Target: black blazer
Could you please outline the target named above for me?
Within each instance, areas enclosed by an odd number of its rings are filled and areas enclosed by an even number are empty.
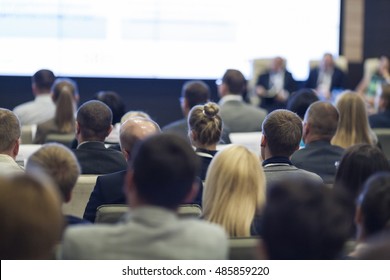
[[[386,110],[386,111],[376,114],[369,116],[369,123],[372,129],[373,128],[390,128],[390,110]]]
[[[344,89],[345,87],[345,75],[343,71],[337,67],[335,67],[333,73],[332,78],[330,91],[331,91],[335,89]],[[310,71],[309,76],[305,83],[305,87],[314,89],[317,88],[317,84],[319,72],[319,68],[315,68]]]
[[[81,167],[82,174],[106,174],[115,172],[127,169],[127,164],[125,159],[122,153],[116,150],[106,148],[103,142],[94,142],[86,142],[79,145],[77,149],[73,150],[73,151],[77,158]]]

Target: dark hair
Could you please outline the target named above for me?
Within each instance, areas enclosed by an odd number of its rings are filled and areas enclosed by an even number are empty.
[[[262,237],[269,259],[334,259],[338,257],[342,250],[345,242],[348,238],[350,228],[352,223],[340,198],[330,189],[322,184],[310,180],[306,180],[293,176],[294,180],[290,179],[285,179],[271,184],[267,190],[266,205],[263,212],[261,226]]]
[[[222,78],[222,82],[227,86],[230,93],[238,95],[242,95],[245,92],[246,88],[246,80],[243,74],[238,70],[232,69],[228,69]]]
[[[175,135],[167,134],[158,134],[150,137],[142,141],[138,142],[132,152],[132,159],[130,163],[130,168],[134,173],[133,179],[136,186],[138,195],[143,199],[152,205],[173,209],[182,203],[191,190],[195,177],[198,172],[200,165],[198,158],[189,143],[180,137]]]
[[[390,85],[388,84],[384,85],[382,85],[382,92],[380,96],[380,98],[384,100],[385,104],[385,108],[388,109],[390,109]]]
[[[109,134],[109,130],[111,126],[112,120],[112,114],[111,110],[107,105],[100,101],[93,100],[84,103],[80,107],[77,112],[77,122],[79,123],[81,134],[85,140],[90,141],[104,141],[105,137]]]
[[[305,116],[304,120],[310,124],[311,133],[314,135],[321,136],[322,139],[325,139],[330,141],[335,134],[337,129],[339,118],[339,114],[337,108],[328,102],[318,101],[311,104],[307,110]]]
[[[390,229],[390,172],[381,172],[371,176],[366,182],[364,186],[363,192],[361,193],[359,201],[363,218],[363,225],[365,232],[368,237],[380,232],[385,229]]]
[[[290,157],[299,146],[302,136],[302,122],[300,118],[294,113],[290,111],[282,109],[278,109],[268,114],[263,122],[262,127],[262,132],[267,138],[267,143],[271,152],[272,156],[281,156]]]
[[[113,116],[112,120],[112,124],[120,123],[122,117],[125,113],[126,112],[125,108],[125,104],[121,96],[117,93],[113,91],[101,91],[97,93],[96,92],[95,99],[100,101],[104,103],[111,109]]]
[[[182,97],[186,98],[188,103],[190,109],[196,105],[205,104],[210,98],[210,89],[208,85],[202,81],[189,81],[184,84],[182,88],[182,92],[181,93]]]
[[[49,92],[50,91],[55,79],[55,75],[54,74],[51,70],[46,69],[42,69],[38,71],[32,76],[32,83],[34,83],[38,90],[43,91]]]
[[[304,88],[292,93],[287,101],[286,109],[287,109],[295,113],[302,119],[303,119],[306,112],[306,111],[311,104],[317,101],[319,101],[319,99],[314,91],[314,90],[308,88]]]

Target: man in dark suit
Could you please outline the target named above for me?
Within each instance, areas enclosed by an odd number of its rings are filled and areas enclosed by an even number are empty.
[[[331,95],[333,90],[338,89],[345,89],[345,73],[339,68],[335,64],[332,54],[326,53],[323,57],[320,66],[315,68],[310,71],[309,76],[304,86],[307,88],[311,88],[316,89],[318,93],[320,98],[326,100],[330,100],[332,96]]]
[[[256,93],[261,99],[260,107],[265,109],[270,112],[276,109],[284,109],[286,106],[286,101],[291,93],[297,90],[296,82],[290,72],[286,70],[285,66],[285,62],[282,57],[277,57],[272,60],[270,70],[260,75],[257,81],[256,86]]]
[[[77,149],[73,150],[81,166],[82,174],[105,174],[127,169],[127,164],[125,158],[121,152],[111,149],[106,148],[104,144],[104,140],[110,133],[112,129],[112,113],[109,107],[102,102],[93,100],[85,103],[81,105],[77,113],[76,122],[76,138],[79,144]]]
[[[295,152],[292,156],[291,161],[295,166],[320,175],[326,184],[333,184],[336,172],[336,163],[341,159],[344,149],[338,146],[332,145],[330,142],[336,131],[338,126],[339,114],[336,108],[332,104],[327,102],[318,101],[309,106],[304,118],[303,133],[303,140],[305,143],[305,147]]]
[[[127,168],[125,167],[123,170],[110,174],[98,176],[93,192],[92,192],[84,213],[84,219],[94,222],[97,208],[101,205],[106,204],[126,204],[123,188]],[[158,124],[151,120],[143,118],[135,117],[124,122],[120,129],[120,140],[121,150],[126,160],[131,159],[131,152],[133,147],[136,142],[149,136],[161,132]]]
[[[378,107],[379,107],[379,112],[376,114],[369,116],[369,121],[371,128],[390,128],[390,85],[384,85],[382,88],[382,92],[380,96]]]

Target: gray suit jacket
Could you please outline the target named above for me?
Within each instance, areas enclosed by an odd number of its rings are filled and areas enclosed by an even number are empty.
[[[230,130],[231,133],[238,132],[248,132],[261,131],[261,125],[267,114],[265,110],[257,108],[242,101],[234,100],[230,100],[225,102],[221,105],[220,112],[221,117],[223,121]]]
[[[271,184],[287,177],[293,177],[298,176],[302,178],[303,177],[307,179],[312,180],[319,183],[323,183],[323,182],[322,178],[318,175],[314,173],[306,171],[307,170],[299,169],[292,165],[274,165],[270,166],[265,166],[264,169],[266,180],[266,182],[267,186]]]
[[[67,229],[63,242],[62,255],[64,259],[157,259],[226,259],[228,252],[228,238],[224,230],[219,226],[205,221],[188,218],[184,218],[180,219],[174,212],[158,207],[146,206],[131,210],[125,221],[114,225],[96,225],[71,227]]]

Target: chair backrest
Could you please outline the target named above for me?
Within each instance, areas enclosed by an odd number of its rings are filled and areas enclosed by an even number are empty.
[[[257,237],[249,237],[247,238],[230,238],[229,241],[229,259],[232,260],[253,260],[258,258],[257,250],[258,244],[262,240]]]
[[[82,218],[87,204],[89,200],[91,194],[96,183],[97,175],[80,175],[72,192],[72,196],[70,202],[63,204],[63,213],[66,215],[71,215]]]
[[[234,144],[238,144],[242,145],[246,147],[257,154],[260,154],[260,144],[262,133],[260,132],[246,132],[242,133],[230,133],[229,137],[230,137],[232,143]]]
[[[56,143],[60,143],[70,148],[72,143],[75,138],[75,134],[73,133],[69,133],[71,134],[49,134],[46,136],[45,143],[56,142]]]
[[[37,125],[22,125],[21,128],[21,143],[24,144],[33,144],[33,140],[34,140],[37,128]]]
[[[382,128],[384,129],[375,128],[377,129],[373,129],[374,133],[377,135],[378,139],[378,141],[382,150],[386,156],[386,158],[390,160],[390,129]]]
[[[16,162],[21,165],[24,166],[26,161],[31,154],[32,154],[39,149],[42,145],[38,144],[21,144],[19,147],[19,151],[17,156],[16,157]]]
[[[256,95],[255,90],[257,80],[259,76],[268,70],[273,59],[274,58],[257,58],[252,60],[251,61],[251,76],[248,80],[247,87],[248,92],[250,101],[252,105],[258,106],[260,102],[260,98]]]
[[[183,218],[190,217],[198,218],[202,215],[202,211],[201,207],[197,204],[183,204],[179,206],[178,211],[178,215]]]
[[[343,56],[338,56],[340,57],[335,58],[335,65],[341,69],[344,73],[348,73],[348,62],[347,58]],[[321,60],[311,60],[310,59],[309,64],[310,69],[317,67],[320,65]]]
[[[365,78],[368,82],[370,80],[372,76],[377,70],[379,66],[380,61],[379,58],[368,58],[364,60],[364,80]]]

